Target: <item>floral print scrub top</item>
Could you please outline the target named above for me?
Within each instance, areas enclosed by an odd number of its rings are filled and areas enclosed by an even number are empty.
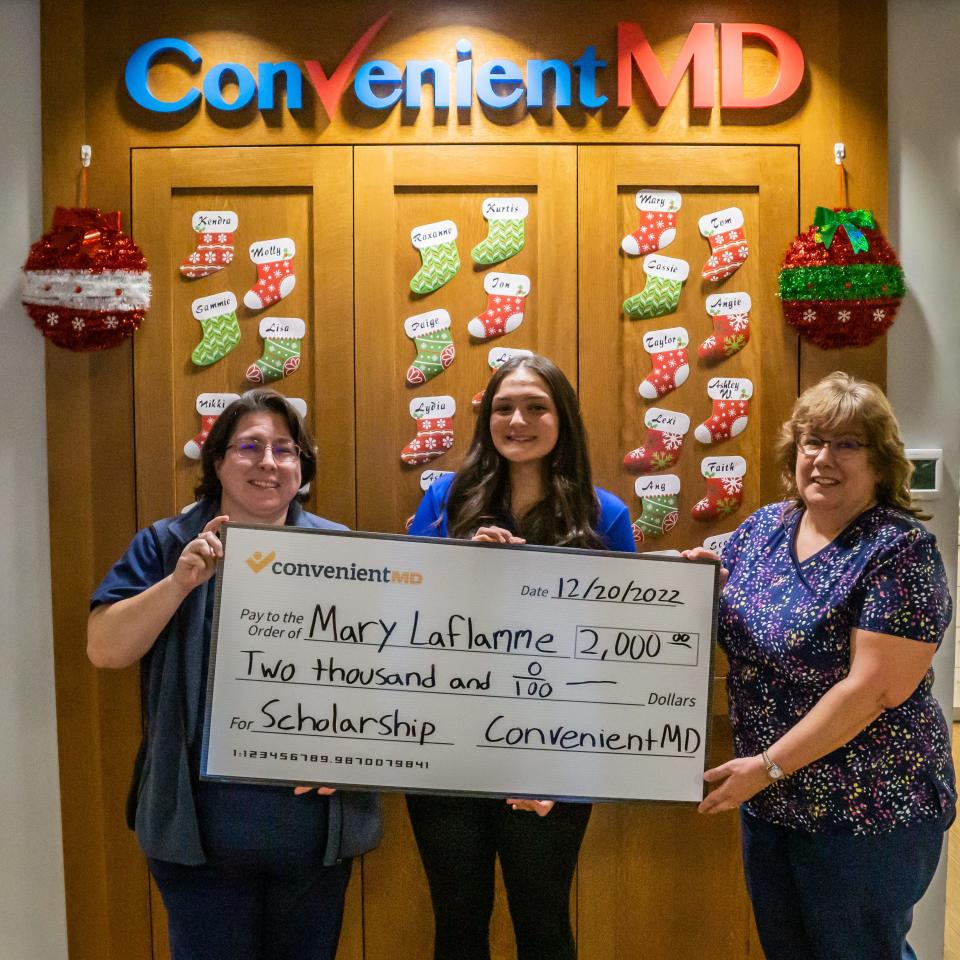
[[[730,574],[719,604],[719,639],[729,659],[728,700],[737,756],[756,756],[807,714],[828,689],[848,674],[851,630],[857,628],[939,645],[951,617],[951,603],[944,567],[933,536],[917,521],[899,509],[877,505],[853,520],[835,540],[800,564],[793,545],[802,510],[783,502],[765,507],[750,516],[725,544],[722,559]],[[914,823],[951,820],[956,799],[948,727],[932,691],[932,669],[905,703],[885,711],[852,741],[765,789],[744,804],[745,811],[767,822],[810,832],[877,834]]]

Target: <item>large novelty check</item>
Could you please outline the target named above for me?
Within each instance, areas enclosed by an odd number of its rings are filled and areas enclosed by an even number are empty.
[[[218,588],[203,744],[203,775],[215,778],[499,795],[696,802],[702,798],[718,568],[714,564],[619,554],[230,524],[224,528],[225,553]]]

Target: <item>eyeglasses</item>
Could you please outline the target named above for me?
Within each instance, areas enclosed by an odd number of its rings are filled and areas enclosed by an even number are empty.
[[[245,461],[258,462],[263,459],[268,449],[271,451],[274,461],[279,464],[291,463],[300,459],[301,449],[297,444],[290,441],[276,441],[271,444],[267,444],[258,439],[251,439],[228,444],[226,449],[233,450],[236,457]]]
[[[850,437],[843,437],[827,440],[812,434],[801,434],[797,441],[797,447],[802,454],[810,458],[814,458],[827,446],[831,447],[833,455],[839,459],[846,459],[854,457],[860,450],[869,447],[869,444]]]

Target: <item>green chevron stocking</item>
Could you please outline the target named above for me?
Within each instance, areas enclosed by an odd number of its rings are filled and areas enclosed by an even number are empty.
[[[203,334],[201,342],[195,347],[191,355],[192,362],[198,366],[207,366],[220,360],[236,347],[239,342],[241,334],[236,311],[236,299],[230,291],[193,300],[191,309],[194,317],[201,325]]]
[[[525,221],[528,211],[527,201],[522,198],[489,198],[483,202],[482,212],[488,223],[488,236],[482,240],[472,249],[471,256],[474,262],[480,265],[488,265],[501,262],[515,255],[523,249],[525,241]]]
[[[643,290],[623,301],[623,311],[630,319],[650,319],[672,313],[677,309],[683,284],[689,274],[689,266],[686,261],[653,254],[645,258],[643,266],[647,278]]]
[[[416,294],[422,296],[440,288],[456,275],[460,267],[460,260],[456,245],[457,227],[452,221],[447,220],[414,228],[411,232],[412,243],[420,251],[422,262],[421,267],[410,281],[410,289]]]

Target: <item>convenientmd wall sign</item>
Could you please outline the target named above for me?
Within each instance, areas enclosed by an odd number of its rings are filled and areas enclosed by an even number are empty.
[[[216,111],[239,111],[255,103],[260,112],[284,107],[292,113],[303,109],[305,83],[310,85],[330,118],[350,87],[357,102],[370,110],[389,110],[401,102],[406,109],[420,109],[424,85],[432,86],[433,109],[470,108],[475,99],[489,109],[506,110],[524,100],[527,109],[543,108],[545,82],[554,91],[546,106],[560,109],[573,106],[595,109],[615,98],[618,108],[630,109],[634,102],[634,83],[638,78],[655,105],[666,108],[685,74],[691,73],[691,101],[693,108],[715,107],[716,32],[719,28],[720,109],[767,108],[786,101],[799,87],[804,74],[804,57],[797,40],[774,26],[752,23],[694,23],[679,54],[667,71],[660,65],[640,25],[629,22],[617,23],[617,64],[598,58],[595,45],[587,44],[576,60],[531,59],[522,64],[501,57],[475,63],[470,38],[459,39],[451,51],[425,51],[427,58],[395,63],[384,59],[360,60],[391,14],[384,15],[363,34],[329,75],[317,60],[261,62],[252,67],[234,61],[205,65],[202,52],[185,40],[173,37],[156,38],[143,44],[128,58],[124,83],[131,98],[145,110],[165,114],[181,113],[203,100]],[[743,50],[746,37],[767,45],[781,67],[773,88],[763,96],[747,97],[743,91]],[[151,65],[159,58],[183,67],[183,87],[175,94],[156,95],[149,86]]]

